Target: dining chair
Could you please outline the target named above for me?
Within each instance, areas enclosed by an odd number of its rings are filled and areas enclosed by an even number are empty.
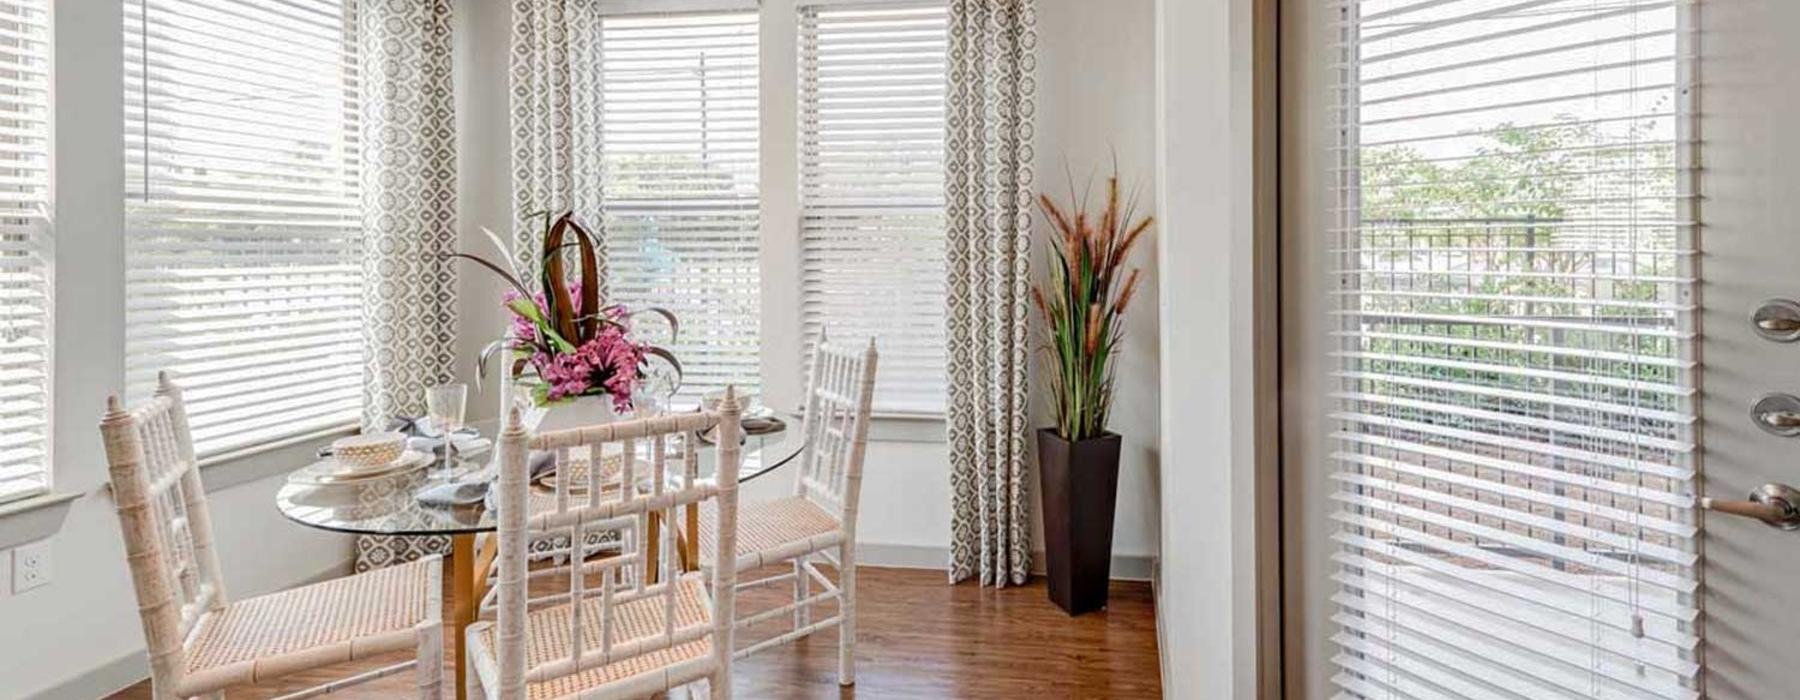
[[[822,336],[814,349],[802,417],[802,429],[807,441],[799,460],[792,497],[744,504],[739,512],[735,568],[743,572],[788,560],[792,571],[738,584],[740,589],[792,581],[793,602],[737,619],[739,629],[792,612],[792,630],[735,652],[739,658],[773,646],[788,643],[835,626],[839,629],[839,684],[853,685],[856,626],[855,529],[878,355],[873,339],[863,350],[832,344]],[[713,559],[712,546],[723,522],[713,510],[703,508],[700,520],[701,562]],[[813,606],[837,600],[837,614],[817,622],[810,620]],[[813,561],[814,556],[830,562],[838,572],[835,584]],[[815,582],[822,591],[810,592]]]
[[[645,529],[644,519],[640,519],[639,527],[621,531],[608,532],[589,530],[578,539],[585,544],[578,554],[572,544],[578,538],[572,526],[550,533],[533,533],[527,540],[526,547],[530,580],[566,576],[571,566],[600,554],[616,554],[635,545],[630,540]],[[527,513],[533,515],[555,511],[559,505],[556,490],[527,480]],[[600,479],[603,486],[602,501],[619,496],[618,478],[622,464],[622,455],[605,455]],[[478,608],[478,614],[491,619],[497,612],[499,591],[497,585],[499,573],[498,567],[491,567],[484,573],[487,584]],[[585,487],[588,464],[584,458],[562,464],[563,473],[551,480],[568,479],[572,490],[576,484]],[[497,534],[489,534],[477,546],[490,547],[495,545]],[[636,572],[626,571],[626,577],[632,577]],[[539,601],[531,598],[530,602],[533,606]],[[571,492],[577,496],[585,494]]]
[[[164,372],[152,399],[128,411],[114,395],[101,426],[111,483],[149,655],[153,696],[160,699],[215,695],[228,686],[264,681],[293,673],[403,650],[414,650],[414,659],[316,686],[283,697],[309,697],[414,668],[419,697],[439,698],[442,686],[441,562],[436,557],[239,601],[227,599],[205,496],[181,392]]]
[[[712,595],[699,573],[681,573],[671,537],[660,538],[656,583],[649,583],[647,537],[624,537],[654,512],[667,519],[690,504],[711,504],[718,515],[718,551],[735,551],[740,411],[733,391],[716,410],[644,418],[531,434],[520,423],[517,409],[510,410],[501,444],[498,508],[498,619],[475,623],[467,630],[469,688],[479,687],[487,698],[615,698],[640,697],[703,681],[714,698],[729,698],[736,570],[724,556],[712,568]],[[539,585],[552,591],[533,598],[529,541],[562,530],[579,542],[590,531],[619,531],[626,548],[615,556],[571,563],[558,580]],[[585,491],[572,494],[571,479],[556,480],[555,508],[545,511],[529,507],[527,456],[531,450],[553,451],[562,465],[575,453],[584,453],[591,464],[599,464],[608,445],[617,445],[624,456],[618,473],[608,478],[604,469],[587,470]],[[717,480],[694,479],[699,456],[697,440],[681,439],[681,476],[671,479],[670,439],[714,429],[721,447],[715,452]],[[649,491],[625,487],[636,483],[641,469],[648,471]],[[638,443],[649,443],[648,465],[639,464]]]

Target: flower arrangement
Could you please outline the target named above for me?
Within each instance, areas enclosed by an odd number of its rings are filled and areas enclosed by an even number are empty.
[[[1070,212],[1057,205],[1048,195],[1040,195],[1039,206],[1054,227],[1049,284],[1032,288],[1033,302],[1046,323],[1053,362],[1057,432],[1064,440],[1077,441],[1104,435],[1113,395],[1114,359],[1122,338],[1121,318],[1135,294],[1142,270],[1125,268],[1126,257],[1154,220],[1149,215],[1133,222],[1135,202],[1121,202],[1117,170],[1107,180],[1105,209],[1096,217],[1089,215],[1085,199],[1077,203],[1071,192]]]
[[[680,372],[680,364],[669,350],[636,340],[632,327],[633,312],[620,304],[602,305],[596,239],[569,211],[553,218],[545,211],[543,241],[537,274],[528,277],[515,267],[506,245],[493,233],[483,228],[507,266],[467,253],[450,253],[448,257],[468,259],[497,274],[511,285],[501,301],[513,315],[507,338],[484,348],[478,366],[478,378],[485,375],[488,359],[504,350],[512,357],[505,370],[519,377],[527,367],[535,371],[537,380],[530,383],[533,400],[540,406],[584,396],[609,395],[616,411],[631,411],[633,395],[645,378],[646,361],[651,357],[660,357]],[[577,248],[580,267],[580,278],[570,282],[564,275],[565,249]],[[664,308],[643,309],[665,317],[673,334],[679,328],[676,318]],[[542,292],[530,292],[523,280],[535,278]]]

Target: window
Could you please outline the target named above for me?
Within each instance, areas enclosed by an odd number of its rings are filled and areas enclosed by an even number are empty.
[[[944,407],[944,200],[943,167],[946,10],[941,4],[896,6],[808,6],[800,9],[800,169],[802,302],[806,335],[814,338],[824,328],[841,338],[879,338],[881,358],[875,408],[885,413],[941,414]]]
[[[602,146],[607,186],[602,194],[612,294],[633,309],[656,305],[674,312],[683,324],[675,350],[687,374],[680,400],[694,401],[702,392],[730,384],[756,391],[760,377],[760,216],[758,156],[758,19],[756,11],[609,16],[602,20]]]
[[[127,339],[127,386],[133,401],[142,401],[153,390],[157,371],[173,371],[185,390],[197,452],[203,457],[274,444],[356,424],[361,401],[361,259],[357,77],[354,25],[343,0],[290,0],[279,3],[236,0],[128,0],[125,11]]]
[[[683,332],[675,348],[687,376],[680,402],[729,383],[767,393],[772,401],[798,400],[809,342],[824,328],[845,343],[876,337],[883,355],[875,409],[886,414],[935,415],[943,411],[943,143],[946,12],[941,3],[800,3],[794,15],[736,0],[701,0],[667,13],[668,5],[615,3],[601,23],[602,148],[608,184],[602,194],[612,296],[633,307],[663,306],[680,316]]]
[[[1336,333],[1341,339],[1335,398],[1337,509],[1339,687],[1353,697],[1697,697],[1698,639],[1695,459],[1695,325],[1692,155],[1687,143],[1693,112],[1689,4],[1652,0],[1350,0],[1341,4],[1339,227],[1330,236],[1339,283]]]
[[[0,309],[0,426],[0,502],[47,492],[50,482],[48,451],[50,300],[48,253],[52,243],[46,214],[49,204],[49,90],[50,40],[47,3],[43,0],[0,0],[0,294],[4,294]]]

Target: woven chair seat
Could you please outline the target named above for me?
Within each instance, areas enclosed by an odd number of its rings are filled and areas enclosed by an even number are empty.
[[[264,680],[301,669],[413,648],[418,644],[417,624],[436,619],[434,590],[441,559],[434,557],[232,603],[202,619],[187,658],[186,686],[212,688]]]
[[[740,504],[737,539],[738,570],[747,570],[802,554],[834,546],[841,542],[843,533],[838,519],[809,499],[801,495],[771,501]],[[713,544],[716,538],[716,508],[709,502],[702,507],[700,519],[700,562],[714,561]]]
[[[527,685],[526,697],[532,700],[572,697],[599,686],[646,674],[665,670],[677,664],[705,658],[712,654],[711,637],[704,638],[546,681]],[[529,668],[570,657],[571,603],[529,611],[525,641],[525,667]],[[613,644],[623,644],[638,639],[658,637],[665,633],[664,596],[653,595],[612,607]],[[681,577],[674,606],[676,629],[711,620],[711,603],[701,576],[691,574]],[[583,650],[601,649],[601,599],[589,598],[583,601]],[[483,654],[499,649],[497,625],[488,625],[477,634]],[[498,680],[486,676],[495,665],[475,663],[484,689]]]

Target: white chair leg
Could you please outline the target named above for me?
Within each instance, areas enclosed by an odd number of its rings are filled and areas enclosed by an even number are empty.
[[[416,673],[418,697],[428,700],[436,700],[442,697],[444,657],[442,644],[443,626],[440,624],[422,625],[418,631]]]
[[[810,624],[810,606],[799,604],[810,596],[810,582],[808,573],[805,565],[809,558],[805,553],[794,559],[792,563],[794,575],[793,594],[796,607],[793,613],[793,629],[797,631]]]
[[[474,663],[466,663],[464,669],[462,669],[464,677],[464,686],[467,692],[468,698],[486,698],[488,696],[481,684],[479,675],[475,667]]]
[[[854,652],[856,633],[856,574],[853,542],[847,541],[839,547],[839,561],[838,584],[840,589],[839,598],[839,614],[842,620],[838,626],[839,642],[839,684],[843,686],[853,685],[855,681],[855,663]]]

